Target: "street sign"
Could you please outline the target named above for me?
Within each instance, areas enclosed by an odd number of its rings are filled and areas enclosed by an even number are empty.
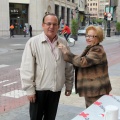
[[[110,12],[112,17],[113,15],[113,6],[107,6],[105,7],[105,11],[108,15]]]
[[[107,20],[111,21],[111,17],[108,17]]]
[[[111,20],[112,16],[111,12],[110,14],[109,12],[107,15],[107,20]]]
[[[108,13],[114,14],[113,13],[113,6],[106,6],[105,8],[105,12]]]

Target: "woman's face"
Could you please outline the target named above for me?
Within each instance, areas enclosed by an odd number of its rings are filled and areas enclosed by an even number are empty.
[[[92,46],[97,44],[98,43],[99,43],[98,37],[96,31],[94,30],[89,30],[87,34],[86,35],[86,40],[87,44]]]

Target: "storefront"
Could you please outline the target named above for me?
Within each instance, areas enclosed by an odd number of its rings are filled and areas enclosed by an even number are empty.
[[[14,33],[15,35],[19,35],[23,34],[23,28],[26,24],[28,28],[28,4],[23,4],[13,3],[9,3],[9,10],[10,14],[9,12],[10,16],[10,25],[13,24],[15,28],[14,29]]]
[[[10,34],[10,33],[9,29],[11,24],[14,24],[15,28],[14,29],[14,34],[17,35],[22,35],[23,33],[23,28],[25,24],[28,29],[30,24],[31,25],[33,29],[32,30],[33,35],[35,35],[39,34],[43,31],[42,26],[42,19],[45,14],[45,13],[49,12],[50,13],[56,13],[58,17],[64,19],[65,23],[70,23],[71,18],[70,9],[74,9],[76,5],[76,4],[69,1],[67,3],[65,2],[61,2],[61,0],[1,0],[0,7],[1,12],[0,13],[0,19],[1,17],[0,26],[0,36],[9,36]]]

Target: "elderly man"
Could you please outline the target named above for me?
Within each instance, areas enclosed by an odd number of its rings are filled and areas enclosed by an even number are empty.
[[[59,28],[59,22],[57,16],[54,14],[48,13],[50,14],[46,14],[43,18],[43,24],[42,22],[43,31],[42,33],[36,36],[31,38],[26,44],[25,49],[23,53],[21,67],[20,71],[22,86],[22,88],[26,91],[28,100],[30,101],[30,120],[55,120],[56,115],[61,91],[65,83],[65,95],[68,96],[72,93],[71,92],[73,84],[73,66],[69,63],[65,62],[63,58],[62,53],[57,46],[59,42],[62,42],[65,46],[67,45],[66,41],[65,41],[57,36],[57,32]]]

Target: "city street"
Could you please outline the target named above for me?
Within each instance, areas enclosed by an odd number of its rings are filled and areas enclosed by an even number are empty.
[[[22,54],[24,47],[24,46],[26,42],[29,38],[30,37],[25,38],[22,36],[15,36],[15,38],[8,39],[10,38],[6,37],[2,38],[0,40],[0,56],[1,54],[0,63],[0,94],[1,92],[0,101],[0,113],[4,112],[25,104],[26,102],[25,92],[21,91],[21,85],[20,81],[19,70],[21,59]]]
[[[7,37],[0,38],[0,56],[1,54],[0,61],[0,111],[0,120],[9,120],[7,119],[14,120],[27,120],[29,119],[28,112],[28,102],[25,95],[25,92],[21,90],[21,86],[20,79],[19,70],[21,61],[21,57],[24,49],[25,44],[29,38],[28,35],[25,39],[24,36],[14,36],[16,37],[9,39],[11,38]],[[120,41],[120,37],[118,36],[112,36],[110,37],[106,37],[104,41],[102,44],[104,47],[107,54],[108,61],[109,65],[109,72],[113,89],[111,93],[112,94],[116,95],[120,95],[119,88],[120,90]],[[75,93],[73,87],[73,92],[71,96],[69,98],[65,96],[64,95],[64,89],[61,96],[57,117],[56,120],[69,120],[76,116],[81,111],[85,109],[84,99],[79,97]],[[71,47],[70,48],[72,52],[76,54],[80,54],[84,49],[86,45],[84,36],[79,36],[79,38],[77,42],[76,40],[75,46]],[[18,112],[17,114],[16,116],[16,112]]]

